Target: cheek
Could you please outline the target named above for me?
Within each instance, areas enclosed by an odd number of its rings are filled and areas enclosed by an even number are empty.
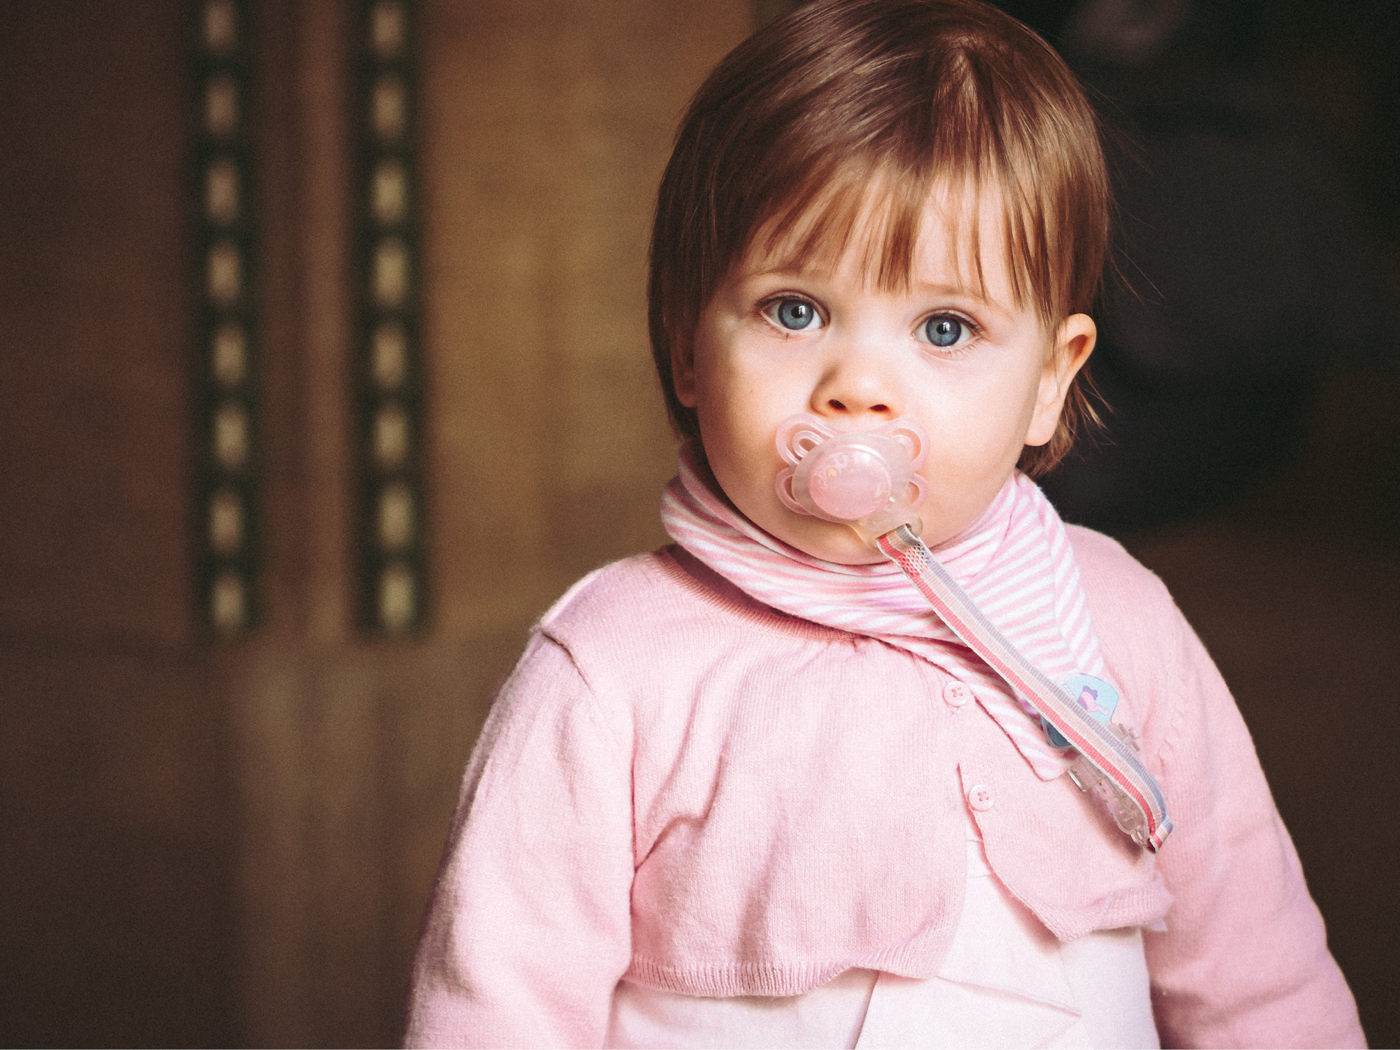
[[[942,449],[950,456],[972,462],[996,457],[1014,446],[1018,453],[1032,421],[1035,407],[1035,390],[1023,383],[1003,381],[978,384],[961,391],[947,391],[926,408],[923,416],[933,438],[935,457]]]
[[[1002,388],[988,399],[940,410],[933,419],[925,420],[933,437],[924,475],[929,487],[928,503],[935,518],[942,512],[964,526],[963,518],[977,515],[1011,475],[1023,452],[1026,429],[1030,419],[1032,403],[1022,392]]]
[[[776,430],[754,414],[744,411],[744,402],[736,399],[701,399],[699,419],[701,437],[711,469],[731,500],[764,484],[771,485],[778,468],[775,441]]]

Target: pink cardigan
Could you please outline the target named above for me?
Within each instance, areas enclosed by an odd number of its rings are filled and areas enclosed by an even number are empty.
[[[1099,929],[1144,925],[1157,1022],[1164,1046],[1362,1046],[1352,995],[1326,948],[1324,931],[1233,699],[1159,581],[1105,536],[1072,527],[1070,534],[1108,666],[1151,768],[1164,787],[1177,829],[1156,857],[1134,847],[1066,777],[1042,782],[954,678],[889,645],[774,613],[673,549],[616,563],[581,580],[543,619],[495,703],[472,759],[416,962],[406,1038],[409,1045],[602,1045],[618,981],[701,996],[797,995],[854,966],[925,978],[936,974],[960,912],[964,883],[964,811],[972,812],[996,877],[1061,940]]]

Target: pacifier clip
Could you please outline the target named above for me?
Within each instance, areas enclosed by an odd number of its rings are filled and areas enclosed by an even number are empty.
[[[835,432],[822,420],[804,412],[780,426],[776,446],[787,465],[775,481],[778,495],[790,509],[848,525],[898,566],[952,632],[1040,715],[1048,738],[1055,747],[1071,747],[1079,754],[1067,773],[1078,787],[1101,798],[1118,826],[1135,841],[1155,853],[1173,829],[1162,790],[1137,755],[1135,745],[1106,719],[1102,722],[1035,666],[983,613],[920,539],[912,507],[917,506],[925,487],[918,471],[925,457],[928,438],[915,421],[897,420],[875,428]]]
[[[1119,735],[1114,726],[1097,721],[1023,655],[977,607],[907,523],[876,538],[876,547],[896,564],[920,592],[946,625],[1014,690],[1035,708],[1046,724],[1080,755],[1068,773],[1079,787],[1102,798],[1118,826],[1135,841],[1154,852],[1159,849],[1172,829],[1163,793],[1130,744]]]

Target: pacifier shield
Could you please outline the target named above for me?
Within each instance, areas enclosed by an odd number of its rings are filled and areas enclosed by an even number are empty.
[[[786,465],[775,478],[776,495],[791,511],[850,526],[869,542],[878,535],[905,524],[918,524],[917,508],[927,489],[919,474],[929,442],[926,433],[913,419],[898,418],[879,425],[836,431],[827,421],[807,412],[787,419],[779,428],[776,437],[777,451]]]

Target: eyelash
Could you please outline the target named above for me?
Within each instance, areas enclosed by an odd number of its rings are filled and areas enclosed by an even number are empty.
[[[932,322],[945,319],[954,321],[964,329],[965,338],[956,345],[944,347],[930,341],[925,345],[942,357],[956,357],[966,352],[971,345],[983,335],[981,327],[973,320],[960,313],[949,311],[940,311],[928,315],[919,322],[918,331],[922,333]]]
[[[808,328],[795,329],[786,327],[776,318],[772,316],[773,309],[785,303],[794,303],[803,304],[811,308],[816,318],[825,326],[826,318],[824,313],[815,301],[804,295],[789,293],[782,293],[765,298],[757,306],[759,314],[785,334],[796,334],[810,329]]]

